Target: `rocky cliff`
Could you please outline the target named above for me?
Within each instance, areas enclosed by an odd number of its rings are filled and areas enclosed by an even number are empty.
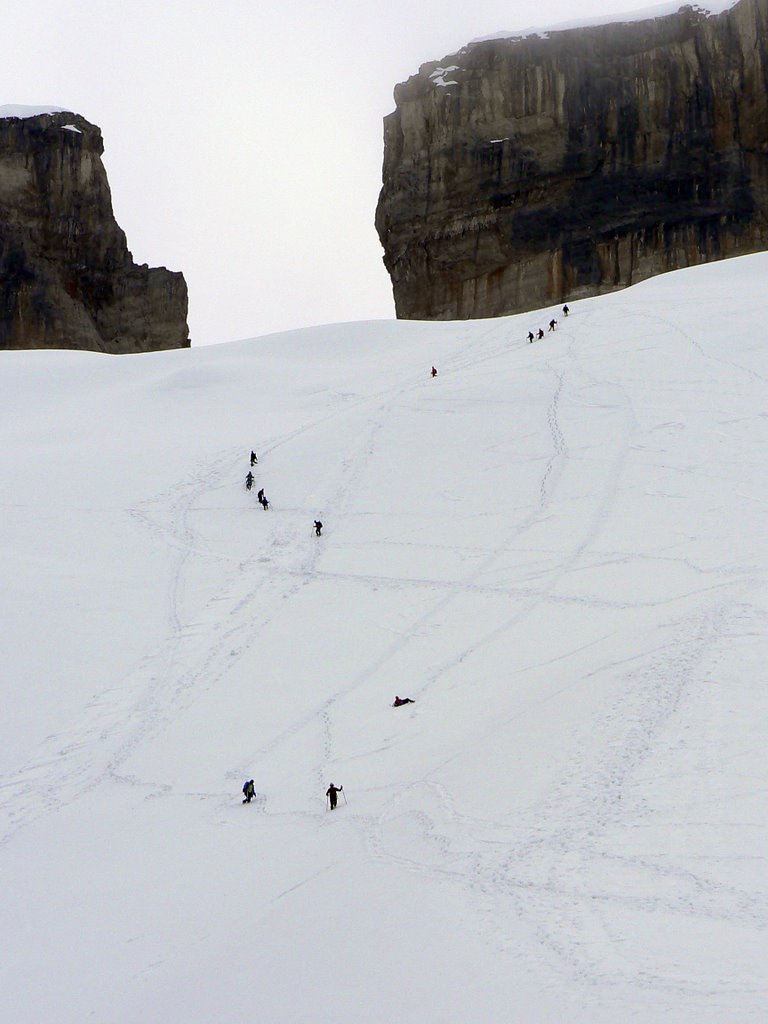
[[[613,290],[666,271],[768,247],[768,0],[742,0],[717,17],[688,6],[665,18],[476,43],[438,63],[428,64],[395,91],[396,110],[385,119],[383,186],[375,219],[400,318],[453,319],[502,315]]]
[[[114,218],[108,181],[101,157],[103,145],[100,129],[77,114],[63,111],[27,114],[23,108],[0,108],[0,349],[71,348],[117,353],[139,352],[188,346],[187,288],[182,274],[134,263],[124,235]]]

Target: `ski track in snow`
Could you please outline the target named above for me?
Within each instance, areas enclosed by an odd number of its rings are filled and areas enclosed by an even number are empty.
[[[51,736],[41,756],[18,772],[16,779],[4,779],[0,784],[9,793],[0,799],[0,811],[10,814],[0,844],[7,842],[18,828],[64,807],[111,776],[127,784],[141,786],[158,795],[169,792],[164,784],[138,779],[119,770],[135,749],[195,698],[195,688],[212,689],[233,666],[232,647],[237,645],[239,658],[258,642],[259,631],[270,624],[269,612],[253,619],[252,606],[258,596],[267,608],[275,600],[289,598],[311,579],[321,549],[314,545],[299,567],[282,572],[273,567],[269,574],[254,581],[249,574],[261,560],[260,551],[238,564],[235,572],[225,575],[224,591],[209,595],[208,606],[220,601],[229,607],[227,627],[219,629],[212,645],[205,637],[206,653],[197,657],[194,669],[179,672],[182,648],[194,637],[194,628],[183,623],[184,572],[189,559],[203,550],[190,522],[190,512],[210,493],[232,482],[243,459],[240,449],[221,453],[212,466],[208,464],[144,504],[170,508],[169,522],[163,525],[143,508],[129,510],[131,516],[173,551],[167,591],[168,636],[159,650],[148,653],[131,681],[125,679],[89,704],[89,714],[75,736]],[[403,387],[395,387],[385,398],[368,438],[361,443],[362,460],[355,455],[344,460],[343,470],[359,475],[365,468],[365,452],[370,453],[391,401],[402,397]],[[287,529],[279,511],[272,507],[267,549],[277,553],[302,547],[296,529]],[[260,466],[276,451],[319,425],[351,411],[346,407],[285,434],[264,441]],[[144,693],[128,710],[117,705],[117,714],[125,711],[125,721],[116,720],[115,707],[105,698],[115,688]],[[297,734],[325,710],[315,709],[256,755],[266,754],[286,738]],[[343,514],[344,498],[352,492],[349,482],[343,482],[321,502]],[[98,746],[99,754],[91,761],[82,763],[81,750]],[[237,766],[226,774],[233,781],[245,776],[248,768]],[[48,771],[54,763],[57,769],[55,792],[51,792]],[[364,399],[354,405],[370,406],[372,400]],[[225,794],[206,794],[227,801]]]
[[[601,831],[621,813],[622,786],[648,757],[657,732],[676,710],[696,663],[703,658],[708,645],[719,638],[718,623],[725,613],[723,604],[713,606],[702,621],[692,623],[695,633],[691,640],[676,640],[661,662],[646,669],[637,694],[614,707],[604,723],[607,733],[612,723],[636,722],[625,743],[601,750],[604,760],[573,765],[550,802],[537,810],[540,819],[573,820],[575,825],[509,844],[502,857],[475,857],[464,867],[449,855],[441,865],[442,854],[449,854],[451,842],[424,811],[397,811],[413,792],[428,786],[437,796],[452,825],[459,817],[448,804],[445,792],[426,778],[394,797],[376,822],[368,826],[368,845],[375,857],[395,861],[413,870],[437,871],[477,889],[493,907],[500,891],[513,895],[517,913],[531,921],[541,942],[574,977],[592,984],[625,981],[659,990],[679,991],[682,982],[649,972],[647,965],[625,966],[619,979],[614,964],[606,971],[582,937],[595,927],[605,932],[600,905],[614,903],[651,912],[662,909],[672,913],[723,921],[743,920],[761,929],[768,927],[768,898],[757,899],[747,891],[721,885],[687,870],[630,857],[622,860],[642,878],[643,887],[652,893],[660,877],[678,889],[674,897],[611,895],[575,889],[560,866],[563,858],[603,859],[610,855],[594,848]],[[427,864],[383,850],[382,830],[395,813],[411,815],[436,854]],[[554,450],[542,476],[538,515],[545,514],[550,494],[556,487],[560,461],[567,453],[567,444],[558,420],[558,408],[566,381],[565,371],[560,370],[547,415]],[[551,587],[590,546],[614,497],[629,444],[627,440],[613,462],[598,506],[585,532],[552,579]],[[437,681],[445,672],[512,624],[512,619],[472,648],[467,648],[438,668],[428,685]],[[476,575],[480,575],[526,529],[526,523],[495,552],[491,553]],[[524,618],[547,593],[543,589],[515,618]],[[493,830],[493,820],[473,823]],[[438,615],[440,605],[432,607],[425,618]],[[708,359],[699,345],[686,336],[700,355]],[[456,589],[472,586],[472,579],[464,579]],[[736,366],[757,380],[761,376]],[[586,736],[583,751],[591,750]],[[572,358],[572,341],[566,354]],[[530,875],[544,875],[532,882]]]

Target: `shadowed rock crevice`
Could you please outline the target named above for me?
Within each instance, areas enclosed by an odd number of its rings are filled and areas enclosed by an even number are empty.
[[[661,19],[475,43],[439,62],[426,64],[395,92],[396,110],[385,119],[383,185],[375,219],[400,318],[456,319],[502,315],[621,288],[665,271],[765,249],[768,229],[768,0],[741,0],[730,11],[711,17],[690,6]]]
[[[106,173],[101,159],[103,144],[100,130],[79,115],[67,111],[26,117],[0,116],[0,349],[68,348],[117,353],[141,352],[189,346],[187,319],[187,289],[182,273],[134,264],[124,233],[115,222]]]

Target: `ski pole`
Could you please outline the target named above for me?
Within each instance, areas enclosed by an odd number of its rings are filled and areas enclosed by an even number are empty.
[[[345,803],[346,804],[347,804],[347,800],[345,791],[344,791],[342,787],[342,794],[344,795]]]

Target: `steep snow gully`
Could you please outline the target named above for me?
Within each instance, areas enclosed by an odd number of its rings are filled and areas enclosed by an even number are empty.
[[[460,324],[352,323],[212,348],[118,360],[77,353],[3,353],[8,391],[0,416],[2,450],[12,453],[0,492],[8,638],[2,653],[6,711],[0,755],[0,866],[8,899],[1,913],[0,1017],[16,1021],[359,1021],[686,1022],[763,1021],[768,1013],[767,764],[762,730],[768,699],[760,674],[766,656],[767,352],[763,343],[765,256],[668,275],[622,293],[579,303],[543,341],[528,345],[525,334],[551,313]],[[242,484],[252,446],[271,507],[263,512]],[[323,795],[330,781],[343,785],[349,802],[327,813]],[[252,776],[257,798],[243,807],[239,786]],[[395,692],[416,702],[393,710]]]

